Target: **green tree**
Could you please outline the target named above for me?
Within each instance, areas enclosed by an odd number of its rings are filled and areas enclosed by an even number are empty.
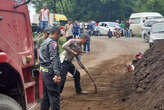
[[[132,10],[135,10],[135,12],[141,12],[145,11],[152,12],[158,12],[162,14],[164,14],[164,0],[137,0],[137,2],[135,8]]]
[[[32,4],[34,4],[36,8],[36,11],[39,12],[42,8],[43,4],[46,4],[48,6],[48,10],[49,8],[51,12],[55,12],[56,10],[56,0],[32,0]]]
[[[138,12],[148,11],[149,12],[153,11],[155,12],[159,12],[163,14],[164,14],[164,0],[32,0],[32,3],[36,5],[35,6],[37,10],[38,13],[40,9],[41,9],[43,4],[47,4],[51,12],[60,13],[65,14],[68,18],[72,18],[75,20],[85,21],[90,20],[109,21],[113,21],[117,19],[123,20],[128,19],[131,13]]]

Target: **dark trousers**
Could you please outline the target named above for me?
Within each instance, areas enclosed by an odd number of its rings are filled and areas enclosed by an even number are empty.
[[[41,21],[40,26],[41,32],[43,32],[45,28],[49,27],[48,26],[48,21]]]
[[[50,72],[42,72],[43,86],[43,98],[41,102],[41,105],[40,110],[49,110],[50,107],[51,109],[52,110],[60,110],[60,92],[59,85],[54,83],[53,79],[54,75],[49,73]]]
[[[130,29],[126,30],[125,35],[125,37],[130,38],[130,30],[128,30]]]
[[[78,33],[73,33],[73,37],[75,40],[77,35],[78,37]]]
[[[63,70],[62,74],[63,73],[61,77],[62,77],[62,80],[60,85],[61,87],[60,92],[62,93],[66,79],[68,71],[69,72],[73,75],[74,79],[74,84],[76,91],[76,93],[80,93],[81,92],[80,79],[80,72],[75,68],[74,64],[71,63],[73,62],[68,61],[64,61],[62,64],[62,69],[63,67],[62,71]]]
[[[112,35],[108,35],[108,38],[112,38]]]
[[[89,53],[90,51],[90,40],[87,40],[85,44],[82,46],[84,46],[83,51],[86,52],[86,48]]]

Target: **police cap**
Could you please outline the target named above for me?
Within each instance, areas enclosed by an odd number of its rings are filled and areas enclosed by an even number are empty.
[[[56,33],[60,34],[60,30],[59,27],[56,26],[52,26],[50,29],[50,34],[52,34]]]
[[[51,27],[50,26],[46,28],[42,31],[49,34],[50,34]]]

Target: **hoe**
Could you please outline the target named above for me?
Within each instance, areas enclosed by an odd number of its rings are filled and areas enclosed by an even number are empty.
[[[94,90],[95,89],[94,93],[97,94],[97,86],[94,80],[88,70],[82,63],[79,58],[80,57],[76,57],[76,59],[81,68],[86,72],[89,77],[89,78],[92,82],[94,86]]]

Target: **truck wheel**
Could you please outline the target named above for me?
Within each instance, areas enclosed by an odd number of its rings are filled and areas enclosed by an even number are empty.
[[[22,110],[21,106],[13,99],[5,95],[1,94],[0,95],[0,110]]]

